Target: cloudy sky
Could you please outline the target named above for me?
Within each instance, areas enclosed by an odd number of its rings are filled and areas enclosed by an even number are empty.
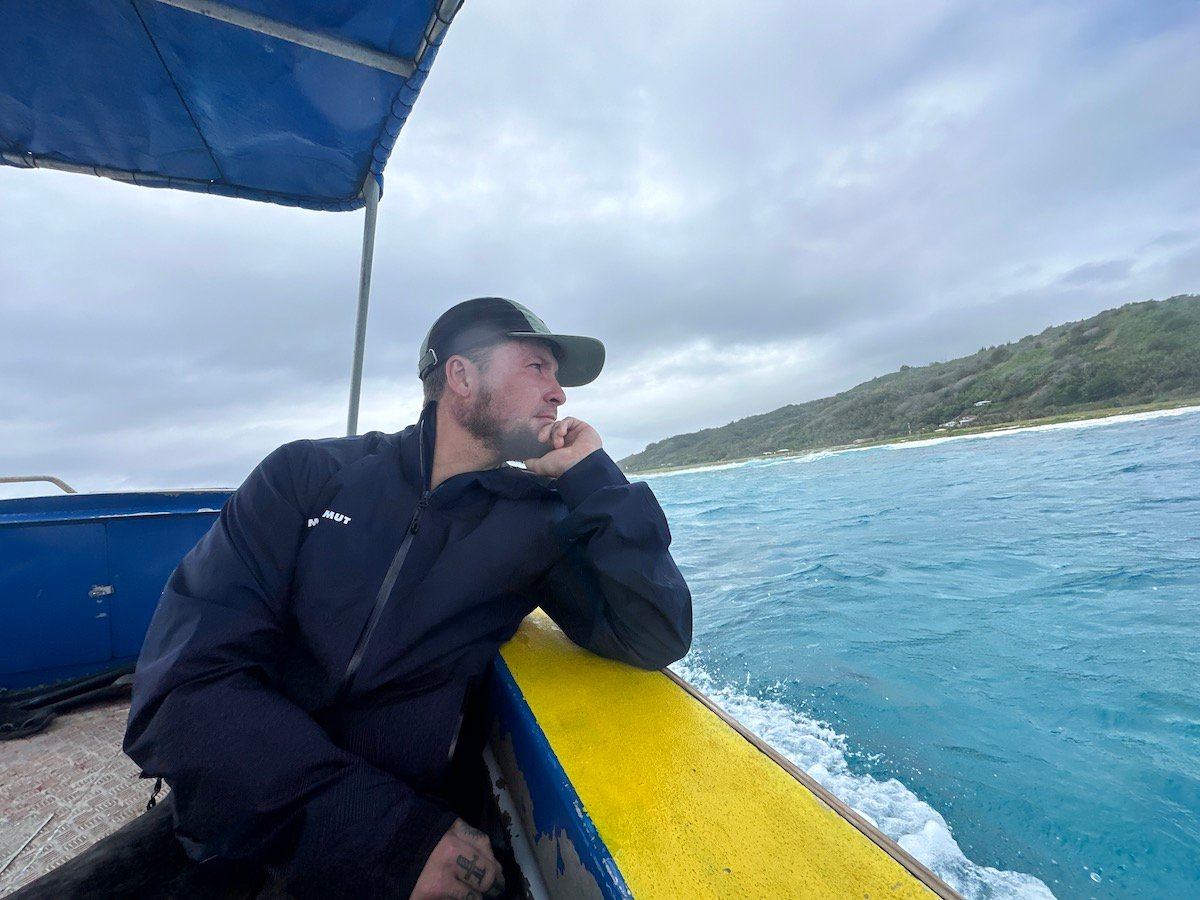
[[[661,438],[834,393],[899,367],[955,357],[1131,301],[1200,291],[1200,8],[1189,2],[796,2],[712,3],[688,0],[534,3],[527,0],[466,0],[390,162],[380,219],[361,418],[361,429],[397,430],[420,410],[415,348],[437,312],[465,297],[495,293],[521,299],[559,331],[597,335],[609,346],[609,365],[599,383],[569,391],[566,412],[592,420],[617,458]],[[0,474],[55,473],[83,490],[234,485],[271,448],[292,438],[338,434],[345,426],[362,214],[315,213],[177,192],[141,189],[83,176],[0,167]]]

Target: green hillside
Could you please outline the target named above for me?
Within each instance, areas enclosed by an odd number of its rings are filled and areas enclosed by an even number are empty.
[[[1200,397],[1200,295],[1181,295],[1162,301],[1131,303],[1085,320],[1054,327],[1012,343],[986,348],[971,356],[921,367],[905,367],[836,395],[742,419],[724,426],[668,438],[620,461],[627,472],[710,463],[785,451],[792,452],[962,428],[994,427],[1015,422],[1103,409],[1153,404]]]

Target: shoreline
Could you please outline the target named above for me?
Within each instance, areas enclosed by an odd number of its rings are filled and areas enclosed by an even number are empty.
[[[967,427],[945,432],[923,432],[917,435],[904,435],[875,439],[858,443],[816,447],[785,453],[771,453],[738,458],[629,471],[623,470],[628,477],[646,477],[662,475],[672,475],[739,467],[754,462],[792,460],[820,454],[837,453],[887,447],[904,448],[970,438],[986,438],[1027,431],[1089,426],[1200,411],[1200,397],[1166,403],[1150,404],[1064,414],[997,425],[974,428]]]

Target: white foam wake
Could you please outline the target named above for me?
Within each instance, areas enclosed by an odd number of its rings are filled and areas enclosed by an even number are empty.
[[[978,865],[964,856],[943,816],[894,778],[883,781],[853,773],[847,763],[847,739],[824,723],[811,719],[779,702],[750,696],[733,688],[716,684],[706,672],[681,662],[671,668],[719,704],[726,711],[880,829],[969,900],[1054,900],[1047,885],[1032,875]]]
[[[693,474],[700,472],[709,472],[740,468],[758,460],[746,459],[727,463],[711,464],[700,464],[692,467],[678,468],[646,473],[635,473],[630,476],[643,480],[650,478],[658,479]]]
[[[1178,416],[1200,412],[1200,407],[1191,406],[1130,413],[1121,413],[1100,417],[1035,425],[1018,425],[1000,426],[992,430],[969,434],[952,435],[879,445],[883,448],[896,449],[919,448],[954,441],[988,439],[1048,431],[1084,429]]]
[[[744,468],[763,468],[781,464],[811,462],[853,450],[870,448],[847,448],[840,450],[819,449],[797,454],[775,455],[750,458],[725,463],[701,464],[690,467],[643,473],[634,473],[628,477],[639,480],[656,480],[681,475],[688,475]]]

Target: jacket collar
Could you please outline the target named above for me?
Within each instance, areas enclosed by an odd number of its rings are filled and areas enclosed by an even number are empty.
[[[494,469],[469,472],[453,476],[441,485],[433,495],[436,505],[455,500],[475,486],[506,499],[547,498],[555,495],[551,487],[551,480],[510,465],[506,464]],[[417,423],[404,430],[400,436],[400,463],[406,479],[423,493],[431,483],[436,438],[437,416],[437,401],[431,401],[425,406]]]

